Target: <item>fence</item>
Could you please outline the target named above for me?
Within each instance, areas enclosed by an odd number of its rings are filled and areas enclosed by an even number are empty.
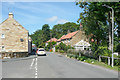
[[[113,57],[103,56],[100,55],[99,58],[100,63],[102,60],[102,58],[107,58],[108,61],[107,62],[109,66],[111,63],[111,58]],[[115,60],[120,60],[120,58],[114,58],[114,60],[117,59]],[[119,63],[120,65],[120,62]]]

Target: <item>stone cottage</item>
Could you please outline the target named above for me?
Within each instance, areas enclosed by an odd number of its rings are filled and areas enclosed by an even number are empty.
[[[65,43],[64,44],[73,46],[75,49],[80,50],[78,49],[82,50],[86,50],[86,48],[90,48],[89,40],[87,36],[86,36],[84,31],[80,30],[70,33],[67,34],[62,36],[60,39],[58,39],[57,43],[59,44],[61,42]],[[83,45],[83,43],[84,43],[84,44]]]
[[[27,56],[28,54],[28,44],[30,43],[27,43],[32,41],[29,41],[29,34],[27,30],[20,24],[14,19],[14,17],[13,13],[9,13],[8,18],[0,24],[0,54],[2,54],[2,58],[7,57],[11,58],[14,57],[18,57]]]

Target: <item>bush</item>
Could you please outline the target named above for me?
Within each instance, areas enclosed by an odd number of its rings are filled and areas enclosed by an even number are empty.
[[[93,56],[96,58],[100,57],[99,56],[99,55],[108,56],[110,57],[111,53],[111,51],[107,49],[109,48],[106,46],[99,46],[95,44],[91,44],[91,48],[93,52]]]
[[[103,62],[106,64],[108,63],[108,58],[106,58],[102,57],[101,60]]]
[[[58,51],[61,53],[64,53],[64,51],[62,50]]]
[[[69,57],[71,58],[73,55],[71,53]]]
[[[68,51],[68,49],[73,48],[69,45],[67,45],[61,42],[60,44],[55,46],[56,51],[60,50],[64,50],[62,51],[66,52]]]
[[[119,66],[120,65],[120,61],[117,59],[114,60],[114,65],[117,66]]]
[[[87,57],[83,56],[82,56],[78,58],[78,60],[83,61],[87,59]]]
[[[89,58],[87,59],[86,60],[87,63],[92,63],[93,61],[93,63],[97,61],[94,59]]]
[[[55,51],[58,52],[59,46],[57,44],[55,47]]]
[[[49,46],[45,46],[45,50],[48,51],[49,51]]]
[[[77,55],[73,55],[71,56],[76,59],[80,56]]]
[[[50,48],[50,52],[53,52],[52,48],[51,50]]]
[[[119,43],[116,48],[116,51],[120,53],[120,43]]]
[[[85,60],[87,61],[85,62],[91,63],[93,61],[89,58]]]

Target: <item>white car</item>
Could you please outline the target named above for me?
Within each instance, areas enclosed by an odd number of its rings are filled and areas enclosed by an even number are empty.
[[[46,53],[44,49],[42,48],[43,49],[38,49],[37,52],[38,57],[40,55],[45,55],[46,57]]]

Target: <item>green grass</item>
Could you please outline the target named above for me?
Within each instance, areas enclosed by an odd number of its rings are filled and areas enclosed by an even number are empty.
[[[103,67],[113,70],[118,71],[119,70],[120,72],[120,67],[118,70],[118,66],[111,67],[111,66],[106,64],[102,62],[97,61],[93,63],[89,63],[92,64],[97,65]]]
[[[120,68],[118,68],[118,66],[111,67],[111,65],[108,65],[102,62],[97,61],[99,60],[92,59],[82,56],[81,59],[78,60],[83,61],[87,63],[100,66],[105,68],[117,71],[119,70],[120,72]],[[76,58],[72,55],[67,55],[68,57],[73,58],[75,59]],[[78,59],[78,58],[77,57],[77,59]],[[86,61],[84,61],[84,60],[85,60]],[[93,62],[95,63],[92,63]]]

